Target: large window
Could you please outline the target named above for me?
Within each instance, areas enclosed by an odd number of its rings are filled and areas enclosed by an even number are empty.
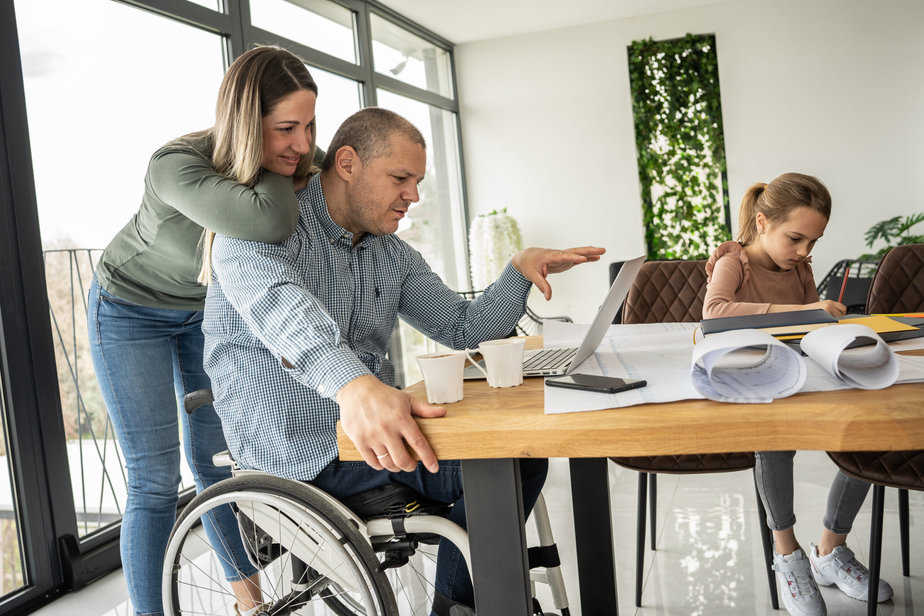
[[[21,605],[32,587],[37,597],[66,582],[77,584],[118,565],[117,536],[126,490],[122,460],[89,357],[86,323],[86,296],[100,252],[139,208],[147,162],[155,148],[180,135],[211,126],[220,77],[233,58],[256,44],[278,44],[302,57],[318,84],[318,145],[326,149],[338,125],[363,106],[380,105],[405,115],[427,139],[428,167],[420,199],[398,233],[417,248],[453,289],[468,289],[461,161],[451,44],[379,5],[357,0],[200,0],[169,2],[158,0],[15,0],[0,10],[0,40],[6,57],[21,57],[17,67],[4,69],[3,152],[13,168],[29,170],[6,181],[0,173],[0,188],[14,195],[9,218],[20,223],[0,225],[0,240],[19,258],[16,272],[0,268],[0,288],[26,288],[13,320],[0,319],[0,343],[9,340],[14,322],[29,344],[7,360],[30,371],[11,391],[34,386],[36,399],[24,402],[19,392],[7,399],[8,408],[40,416],[39,444],[25,446],[40,461],[35,469],[11,457],[24,437],[22,423],[4,421],[0,435],[0,466],[11,469],[10,482],[0,482],[0,594],[19,588],[25,592],[13,604],[0,598],[0,616]],[[17,508],[16,486],[32,471],[48,478],[51,488],[28,496],[48,499],[52,517],[39,520]],[[422,336],[402,323],[394,352],[399,374],[416,381],[415,355],[428,349]],[[60,559],[46,556],[60,549]],[[9,430],[10,446],[2,438]]]
[[[16,8],[36,196],[62,414],[67,441],[66,445],[79,537],[90,534],[104,526],[119,521],[125,504],[126,488],[121,454],[96,382],[87,339],[86,297],[100,251],[138,209],[148,160],[157,147],[175,137],[212,125],[215,97],[223,72],[223,42],[220,36],[111,0],[62,3],[55,0],[16,0]]]

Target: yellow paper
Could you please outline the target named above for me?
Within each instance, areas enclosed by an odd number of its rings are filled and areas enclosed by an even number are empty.
[[[865,317],[841,319],[837,323],[844,324],[860,324],[869,327],[878,333],[883,333],[901,331],[909,331],[919,329],[913,326],[905,324],[890,318],[886,315],[872,315]],[[798,334],[774,335],[777,339],[782,341],[793,340],[799,340],[804,337],[804,333]],[[834,323],[827,324],[816,324],[808,329],[817,329]],[[781,328],[772,328],[775,329],[783,329]]]

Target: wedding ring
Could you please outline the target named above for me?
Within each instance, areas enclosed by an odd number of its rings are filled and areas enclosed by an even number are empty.
[[[380,459],[384,458],[390,455],[387,451],[386,453],[381,454],[377,454],[377,458]]]

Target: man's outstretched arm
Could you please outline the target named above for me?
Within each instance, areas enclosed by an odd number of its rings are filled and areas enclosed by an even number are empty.
[[[601,248],[586,247],[563,250],[528,248],[516,254],[495,283],[489,286],[476,301],[464,300],[444,283],[429,267],[418,252],[409,247],[409,270],[403,285],[399,313],[415,327],[431,338],[451,348],[471,348],[486,340],[507,336],[512,332],[525,311],[527,297],[532,284],[537,286],[548,300],[551,296],[551,287],[547,279],[548,274],[564,272],[575,265],[598,260],[605,250]]]

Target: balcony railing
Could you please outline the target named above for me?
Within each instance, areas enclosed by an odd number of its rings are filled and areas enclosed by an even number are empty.
[[[54,344],[63,422],[67,441],[66,445],[79,535],[84,537],[106,526],[121,520],[127,494],[125,466],[112,424],[101,395],[90,355],[87,325],[87,296],[102,249],[50,249],[43,252],[49,304],[49,315]],[[183,486],[192,485],[188,472],[183,471]]]

